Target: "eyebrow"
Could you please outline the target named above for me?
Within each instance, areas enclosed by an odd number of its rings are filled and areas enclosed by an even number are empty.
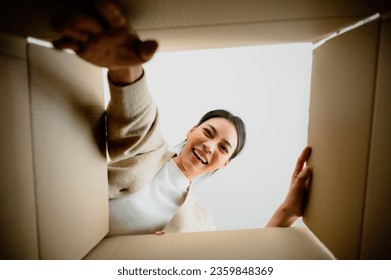
[[[209,124],[207,124],[212,130],[214,134],[218,134],[218,133],[215,127]],[[223,139],[223,143],[224,141],[232,150],[232,144],[231,146],[230,142],[225,139]]]

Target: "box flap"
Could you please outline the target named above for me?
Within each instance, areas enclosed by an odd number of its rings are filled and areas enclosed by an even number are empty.
[[[252,45],[318,41],[339,30],[377,12],[367,6],[367,0],[344,1],[336,0],[323,0],[319,1],[305,0],[282,0],[278,1],[260,0],[243,0],[239,2],[234,0],[207,0],[187,1],[167,0],[163,1],[147,0],[128,1],[122,0],[120,3],[127,15],[129,21],[142,38],[156,38],[160,43],[160,51],[241,46]],[[45,39],[50,39],[57,36],[48,26],[48,21],[53,14],[65,10],[57,1],[41,0],[25,2],[15,0],[8,3],[7,8],[0,11],[0,26],[3,31]],[[61,1],[76,5],[86,5],[86,1]],[[26,7],[20,10],[20,6]]]
[[[366,259],[391,259],[391,209],[390,205],[391,197],[391,99],[391,19],[381,24],[381,33],[376,81],[375,98],[370,155],[366,199],[365,208],[361,258]]]
[[[39,259],[38,244],[34,183],[32,142],[28,80],[28,70],[26,58],[26,39],[0,33],[0,118],[1,122],[0,137],[0,206],[0,259]]]
[[[86,257],[86,259],[110,259],[114,260],[123,259],[138,259],[142,260],[151,259],[169,260],[176,259],[197,259],[206,260],[219,259],[223,260],[227,259],[232,260],[244,259],[248,260],[253,259],[332,259],[333,255],[327,250],[307,228],[291,227],[293,228],[271,228],[191,233],[169,233],[162,235],[152,235],[122,236],[110,238],[106,238],[93,249]]]
[[[308,142],[313,148],[310,164],[314,169],[309,205],[305,214],[304,221],[315,235],[332,251],[337,258],[346,259],[359,259],[364,206],[367,180],[367,173],[373,110],[375,78],[378,48],[379,20],[367,24],[328,41],[313,52],[313,61],[308,138]]]
[[[105,236],[108,230],[108,186],[105,145],[103,85],[101,69],[85,62],[74,55],[35,45],[29,44],[28,55],[30,82],[33,141],[35,179],[37,203],[40,258],[45,259],[80,259]]]

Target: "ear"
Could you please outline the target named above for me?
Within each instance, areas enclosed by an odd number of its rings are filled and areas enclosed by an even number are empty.
[[[186,137],[187,135],[187,139],[193,131],[198,127],[196,126],[193,127],[188,131]]]

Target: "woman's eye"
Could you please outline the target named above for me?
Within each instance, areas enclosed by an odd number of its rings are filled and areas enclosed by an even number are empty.
[[[206,136],[211,137],[212,136],[211,132],[207,129],[204,129],[204,132]]]
[[[226,153],[228,153],[228,149],[224,146],[221,146],[221,149]]]

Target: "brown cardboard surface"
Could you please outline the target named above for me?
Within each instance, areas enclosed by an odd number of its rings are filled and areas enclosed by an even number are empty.
[[[361,235],[367,179],[367,173],[372,121],[375,79],[377,56],[379,22],[375,21],[339,36],[327,42],[314,51],[313,56],[308,142],[313,148],[310,163],[314,169],[309,205],[305,214],[304,221],[315,235],[340,259],[358,259],[360,254]]]
[[[31,99],[34,163],[37,205],[39,246],[41,259],[80,259],[96,244],[105,236],[108,230],[108,201],[107,172],[104,145],[105,132],[103,124],[104,105],[101,69],[84,62],[76,56],[51,49],[29,44],[28,53]]]
[[[391,100],[391,20],[382,23],[377,73],[376,78],[375,99],[373,121],[368,174],[366,199],[364,217],[361,257],[363,259],[391,259],[391,208],[390,204],[391,198]]]
[[[124,259],[164,259],[168,260],[173,259],[202,259],[206,260],[219,259],[333,259],[332,255],[312,234],[307,228],[270,228],[226,231],[187,233],[169,233],[162,235],[152,235],[122,236],[110,238],[106,238],[93,249],[84,259],[109,259],[113,260]]]
[[[0,34],[0,121],[1,125],[0,132],[0,247],[0,259],[38,259],[38,244],[34,184],[32,149],[31,140],[32,142],[30,115],[28,81],[28,72],[26,58],[26,41],[21,38]]]
[[[270,1],[248,0],[240,1],[240,6],[236,0],[222,0],[180,1],[171,0],[158,4],[152,0],[145,1],[120,1],[126,12],[129,20],[142,38],[156,38],[160,43],[160,51],[168,51],[194,49],[217,48],[266,44],[275,44],[301,42],[312,42],[320,40],[333,32],[351,24],[373,13],[363,1],[346,2],[340,1],[310,1],[306,0],[284,1]]]
[[[106,235],[108,225],[107,184],[105,160],[96,132],[103,111],[102,88],[98,69],[80,61],[74,56],[35,46],[29,46],[30,90],[28,86],[27,65],[25,59],[25,42],[19,38],[11,40],[9,45],[0,44],[1,76],[1,90],[18,94],[0,96],[2,126],[1,137],[1,195],[0,232],[1,258],[80,259]],[[309,133],[309,144],[314,147],[310,163],[315,167],[310,201],[304,220],[321,241],[340,259],[367,258],[390,258],[390,210],[386,207],[390,194],[389,145],[390,141],[389,24],[383,26],[380,54],[378,59],[378,22],[371,23],[333,39],[314,51],[314,58]],[[304,41],[316,41],[339,29],[373,13],[367,7],[364,1],[314,1],[306,0],[284,1],[268,1],[244,0],[238,5],[235,0],[165,1],[121,1],[130,21],[143,38],[156,38],[161,41],[161,50],[208,48]],[[259,229],[222,232],[133,236],[103,239],[86,258],[91,259],[321,259],[332,257],[308,230],[294,228],[281,229]],[[27,4],[28,9],[17,9],[20,1],[12,1],[10,8],[0,10],[0,29],[20,34],[46,38],[54,36],[47,26],[47,20],[59,5],[52,1],[42,0]]]
[[[141,37],[147,39],[153,38],[158,40],[159,44],[159,51],[174,51],[198,49],[219,48],[249,46],[273,44],[282,44],[304,42],[316,42],[328,36],[334,31],[350,25],[363,18],[356,18],[322,19],[300,19],[292,21],[286,21],[260,22],[248,23],[211,26],[178,28],[143,30],[139,32]]]
[[[137,0],[133,1],[121,0],[120,3],[127,15],[129,21],[142,38],[156,38],[160,43],[160,51],[239,46],[296,42],[314,42],[326,37],[330,34],[376,12],[369,7],[366,0],[343,1],[337,0],[323,0],[319,1],[305,0],[241,0],[239,5],[237,0],[207,0],[187,1],[167,0],[163,1],[147,0]],[[48,26],[48,21],[52,15],[65,10],[57,1],[43,0],[38,0],[31,2],[23,2],[15,0],[8,4],[7,9],[0,10],[0,30],[17,34],[47,39],[57,36]],[[80,4],[87,1],[63,0],[63,2]]]

